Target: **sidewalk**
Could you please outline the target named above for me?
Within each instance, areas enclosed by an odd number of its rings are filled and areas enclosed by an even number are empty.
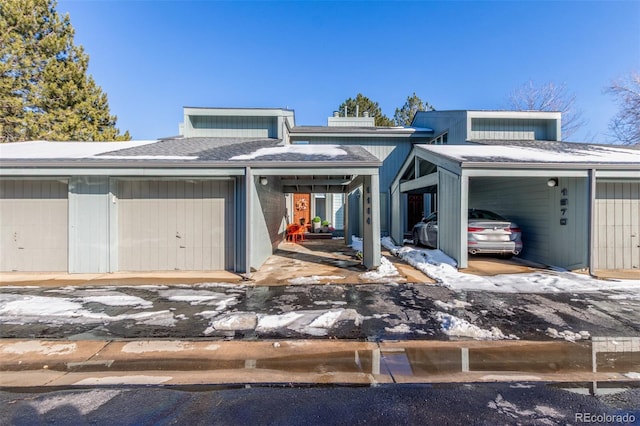
[[[628,351],[612,352],[608,342],[596,339],[592,342],[479,341],[430,342],[424,341],[382,342],[378,343],[334,340],[228,341],[143,340],[136,341],[0,340],[0,387],[132,385],[239,384],[349,384],[487,382],[570,382],[637,381],[638,377],[628,372],[640,366],[639,353],[640,338],[631,338]]]

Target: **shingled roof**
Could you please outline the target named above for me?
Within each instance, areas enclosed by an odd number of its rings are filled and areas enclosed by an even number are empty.
[[[59,166],[67,164],[76,166],[81,164],[93,167],[98,167],[103,164],[127,166],[134,162],[152,166],[160,164],[169,164],[174,167],[182,165],[224,167],[240,167],[259,164],[265,166],[277,163],[281,166],[300,166],[300,163],[324,163],[339,166],[350,165],[379,166],[381,161],[361,146],[348,145],[300,144],[284,144],[282,140],[266,138],[190,138],[176,137],[152,142],[138,143],[122,143],[123,149],[114,149],[120,143],[82,142],[26,142],[18,144],[3,144],[0,154],[0,161],[9,166],[13,163],[46,163]]]

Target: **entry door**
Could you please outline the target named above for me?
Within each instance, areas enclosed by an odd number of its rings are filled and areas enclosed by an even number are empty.
[[[596,269],[633,269],[640,270],[640,183],[630,182],[597,182],[595,221],[596,230],[594,243],[595,265]]]
[[[291,219],[293,223],[299,224],[302,218],[304,221],[305,225],[309,225],[311,219],[310,215],[311,197],[309,193],[302,193],[300,194],[294,194],[294,207],[293,205],[294,213],[292,219]]]
[[[408,230],[412,229],[415,224],[420,222],[425,215],[424,208],[424,203],[423,194],[408,194],[408,212],[407,221],[406,225]]]
[[[233,186],[231,180],[205,180],[161,181],[132,180],[118,182],[118,235],[119,271],[220,270],[232,268],[233,240],[231,236],[234,230],[233,199],[232,192]]]

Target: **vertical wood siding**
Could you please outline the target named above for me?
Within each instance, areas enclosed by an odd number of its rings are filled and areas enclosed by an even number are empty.
[[[233,268],[233,245],[234,237],[233,186],[231,180],[178,180],[174,181],[133,180],[119,182],[118,188],[119,208],[119,268],[123,271],[186,270],[221,270]]]
[[[69,273],[103,273],[109,271],[109,222],[110,218],[109,209],[109,178],[97,176],[78,176],[70,179],[69,186]]]
[[[640,269],[640,183],[634,182],[598,182],[596,188],[595,211],[594,260],[595,269]]]
[[[261,266],[268,257],[273,254],[279,244],[284,238],[284,234],[286,230],[286,204],[281,185],[279,185],[279,179],[272,177],[268,177],[268,185],[261,185],[258,181],[260,177],[254,177],[250,184],[254,185],[252,204],[251,241],[252,241],[251,252],[251,267],[257,269]],[[296,223],[297,223],[299,215],[296,215]],[[308,205],[307,214],[309,211],[310,205]]]
[[[191,127],[188,131],[188,137],[244,137],[267,138],[278,138],[278,121],[276,117],[241,117],[219,116],[190,116]]]
[[[543,120],[504,119],[482,118],[472,118],[471,127],[471,133],[468,139],[477,140],[487,139],[492,140],[555,140],[555,135],[550,134],[548,122]]]
[[[460,241],[461,235],[460,231],[461,215],[461,198],[460,177],[439,169],[438,199],[440,200],[438,208],[438,247],[440,249],[459,262],[462,254],[461,250]]]
[[[50,180],[1,180],[0,188],[0,271],[67,271],[68,267],[68,186],[66,181]]]

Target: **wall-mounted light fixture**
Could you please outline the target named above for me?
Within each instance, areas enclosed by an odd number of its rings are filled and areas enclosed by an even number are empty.
[[[266,186],[268,183],[268,178],[263,176],[259,178],[259,181],[261,185]]]
[[[558,184],[558,179],[556,178],[550,178],[547,182],[547,186],[550,187],[556,187]]]

